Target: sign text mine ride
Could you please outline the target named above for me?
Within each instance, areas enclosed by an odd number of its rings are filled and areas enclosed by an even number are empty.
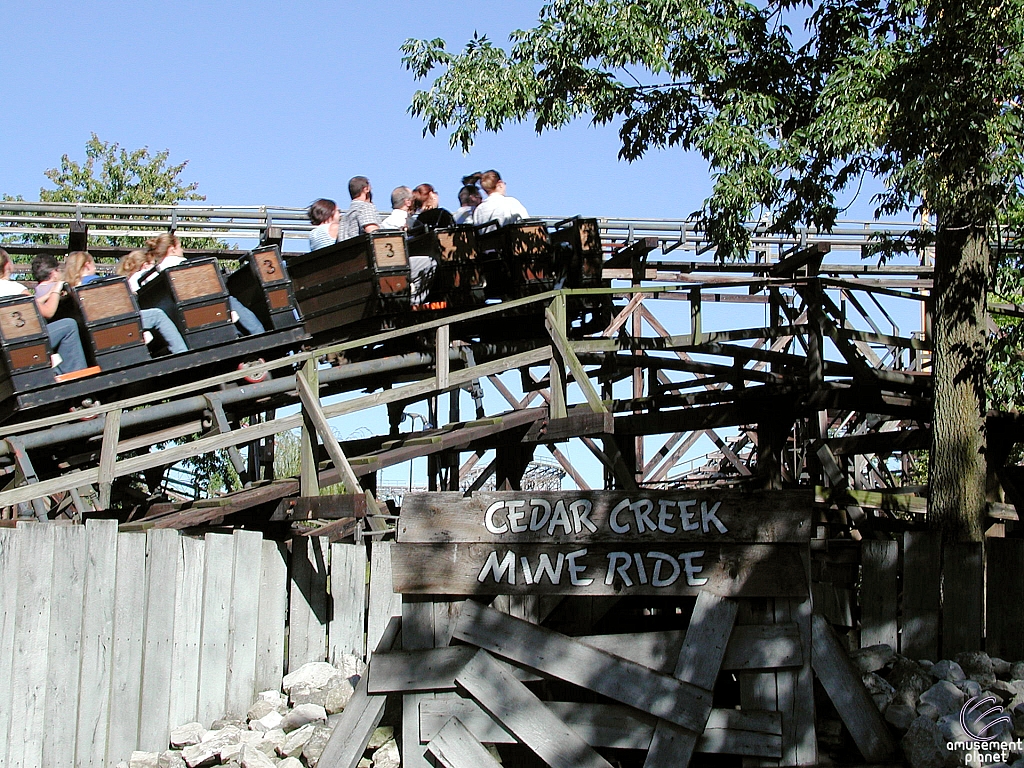
[[[408,495],[404,501],[393,559],[395,590],[406,594],[607,594],[692,595],[705,590],[725,595],[799,597],[806,594],[805,564],[801,555],[810,540],[812,495],[804,491],[690,491],[656,492],[594,491],[539,492],[510,491],[478,494],[438,493]]]

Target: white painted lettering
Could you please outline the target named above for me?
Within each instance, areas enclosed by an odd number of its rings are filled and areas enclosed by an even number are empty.
[[[687,582],[688,586],[704,586],[709,580],[705,577],[696,577],[703,570],[703,566],[694,563],[693,560],[704,555],[704,550],[689,552],[680,554],[679,557],[683,562],[683,567],[686,574]]]
[[[589,518],[593,505],[591,501],[587,499],[580,499],[570,503],[569,508],[573,516],[574,528],[576,534],[582,533],[584,526],[593,533],[597,531],[597,527]]]
[[[694,518],[694,512],[690,511],[690,507],[696,506],[696,500],[678,501],[678,505],[681,511],[681,521],[683,530],[688,531],[699,530],[700,524]]]
[[[707,501],[701,502],[701,516],[703,532],[708,534],[709,530],[709,524],[713,522],[719,533],[724,534],[729,531],[717,516],[716,513],[722,502],[715,502],[709,511]]]
[[[566,535],[570,535],[573,533],[572,524],[570,518],[563,501],[559,500],[556,504],[548,528],[548,536],[554,535],[554,532],[557,527],[562,527]]]
[[[526,531],[527,527],[526,523],[522,522],[526,515],[525,507],[527,502],[520,500],[509,500],[506,504],[508,511],[508,523],[512,532],[517,533],[521,533]]]
[[[632,559],[629,553],[618,551],[612,551],[607,554],[608,564],[605,580],[605,585],[612,586],[616,572],[626,587],[630,587],[633,583],[628,573]]]
[[[486,511],[484,517],[485,527],[488,532],[494,534],[503,534],[508,532],[508,525],[503,523],[501,527],[497,526],[494,521],[494,515],[504,507],[504,502],[500,501],[490,505]]]
[[[650,515],[654,507],[653,501],[649,499],[641,499],[631,504],[631,508],[634,514],[636,522],[638,534],[643,534],[648,527],[653,533],[657,528]]]
[[[675,582],[679,577],[681,571],[678,561],[674,558],[664,553],[655,551],[647,552],[648,557],[655,560],[654,566],[651,578],[651,585],[658,588],[668,586]],[[662,567],[665,563],[671,567],[671,574],[665,577],[661,577]]]
[[[489,574],[494,582],[499,582],[507,575],[507,583],[511,584],[515,584],[515,554],[512,550],[508,550],[499,564],[497,553],[495,549],[489,555],[485,563],[478,576],[478,582],[484,583]]]
[[[574,586],[587,586],[593,583],[593,578],[580,578],[580,575],[586,571],[588,566],[585,564],[577,564],[575,560],[586,556],[588,550],[585,548],[568,553],[566,557],[571,584]]]
[[[538,585],[546,573],[551,584],[558,584],[560,580],[563,563],[565,558],[563,553],[559,552],[556,559],[556,564],[552,566],[550,556],[546,553],[540,554],[537,568],[533,575]]]
[[[626,498],[617,503],[613,508],[610,514],[609,522],[610,526],[615,533],[621,534],[628,533],[629,529],[628,523],[624,524],[619,523],[618,518],[619,513],[624,511],[630,507],[630,500]]]
[[[530,499],[531,511],[529,527],[530,531],[542,531],[547,524],[551,514],[551,505],[547,500],[540,498]],[[537,514],[539,510],[543,510],[542,516],[538,518]]]
[[[677,529],[669,523],[673,515],[668,509],[676,505],[674,501],[661,499],[658,503],[659,508],[658,515],[658,529],[667,534],[673,534],[677,532]]]
[[[524,556],[519,558],[523,574],[525,584],[530,585],[534,584],[534,576],[531,572],[528,558]]]
[[[639,582],[642,584],[647,584],[648,582],[645,565],[644,564],[643,559],[640,553],[634,553],[633,556],[638,575]]]

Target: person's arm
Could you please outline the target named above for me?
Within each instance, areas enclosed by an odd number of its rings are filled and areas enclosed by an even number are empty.
[[[41,315],[48,320],[53,318],[57,311],[61,298],[61,293],[65,284],[63,280],[53,281],[48,292],[41,296],[36,295],[36,303]]]

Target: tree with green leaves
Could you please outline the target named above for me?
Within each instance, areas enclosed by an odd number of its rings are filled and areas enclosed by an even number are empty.
[[[39,197],[40,202],[157,206],[175,205],[182,202],[203,201],[207,197],[197,192],[198,182],[185,182],[180,178],[188,164],[187,160],[177,164],[171,163],[169,149],[151,153],[147,147],[131,150],[125,149],[115,142],[104,142],[94,132],[86,144],[84,162],[75,161],[67,154],[62,155],[59,167],[47,169],[44,174],[55,186],[51,188],[41,187]],[[182,238],[185,247],[217,249],[226,247],[226,242],[213,238]],[[91,242],[100,245],[128,245],[134,247],[142,245],[145,237],[91,238]],[[47,232],[25,238],[33,242],[56,243],[60,238]]]
[[[425,121],[425,132],[450,131],[451,144],[468,151],[479,131],[500,131],[504,125],[531,120],[538,132],[557,129],[580,117],[618,125],[622,159],[635,160],[651,149],[676,147],[698,152],[709,164],[714,186],[699,215],[721,258],[744,257],[749,241],[745,220],[768,217],[775,232],[787,233],[805,225],[829,229],[839,216],[839,196],[869,175],[885,183],[876,199],[878,215],[928,211],[934,218],[936,261],[933,337],[935,402],[931,472],[930,517],[951,538],[981,539],[985,499],[985,430],[986,290],[989,280],[989,238],[998,216],[1019,193],[1024,160],[1021,104],[1024,92],[1024,0],[767,0],[756,5],[742,0],[553,0],[542,7],[536,27],[513,33],[507,50],[478,35],[459,53],[449,53],[443,40],[408,40],[403,47],[404,62],[418,80],[432,78],[428,89],[415,92],[410,110]]]

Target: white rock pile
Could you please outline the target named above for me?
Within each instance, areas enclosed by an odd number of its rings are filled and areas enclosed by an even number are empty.
[[[912,768],[951,768],[955,766],[987,766],[995,768],[1011,765],[1024,767],[1024,662],[1011,663],[982,652],[966,652],[938,662],[912,660],[894,653],[889,645],[878,645],[852,652],[851,657],[862,674],[864,683],[880,711],[898,735],[906,760]],[[991,712],[978,722],[967,716],[969,727],[986,742],[994,742],[1004,746],[981,745],[961,724],[961,712],[970,698],[978,701],[990,696],[995,700],[975,709],[975,715]],[[1008,722],[994,722],[1003,715]]]
[[[135,751],[127,762],[119,762],[116,768],[204,768],[208,766],[240,766],[244,768],[314,768],[329,741],[337,715],[342,712],[354,693],[354,687],[363,671],[363,663],[355,656],[347,656],[339,668],[325,662],[308,663],[283,678],[281,691],[262,691],[243,717],[228,714],[211,724],[209,730],[197,721],[181,725],[171,730],[168,749],[162,752]],[[359,768],[400,768],[399,754],[392,727],[381,727],[374,732]]]

